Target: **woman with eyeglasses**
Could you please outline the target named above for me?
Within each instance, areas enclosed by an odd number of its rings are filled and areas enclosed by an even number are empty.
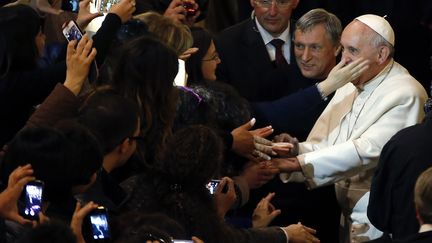
[[[202,28],[198,27],[192,27],[191,30],[194,42],[193,46],[198,48],[198,51],[190,56],[186,61],[186,71],[188,75],[187,84],[188,86],[197,84],[201,83],[206,80],[213,81],[217,80],[216,74],[215,74],[217,66],[221,61],[216,50],[214,43],[213,38],[210,33],[206,30]]]

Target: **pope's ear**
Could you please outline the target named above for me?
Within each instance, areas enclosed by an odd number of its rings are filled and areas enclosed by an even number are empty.
[[[378,63],[381,64],[387,60],[390,54],[390,48],[387,46],[381,46],[380,48],[379,46],[378,55]]]

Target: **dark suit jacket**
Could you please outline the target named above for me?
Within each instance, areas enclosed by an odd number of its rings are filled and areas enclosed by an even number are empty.
[[[414,188],[416,180],[420,174],[432,165],[432,154],[429,147],[432,143],[432,114],[429,114],[421,124],[415,125],[404,129],[395,134],[384,147],[372,181],[368,211],[368,216],[372,224],[381,231],[391,233],[394,239],[401,239],[417,232],[419,227],[416,217],[414,202]]]
[[[432,242],[432,231],[426,231],[428,232],[417,233],[406,238],[402,240],[396,240],[392,242],[396,243],[428,243]]]
[[[291,64],[283,68],[276,68],[271,61],[261,36],[252,19],[248,19],[223,31],[216,40],[216,46],[222,62],[218,65],[217,72],[218,80],[224,81],[230,84],[244,97],[250,101],[267,101],[276,99],[310,85],[308,81],[303,79],[293,80],[291,75],[298,70],[293,54],[291,54]]]

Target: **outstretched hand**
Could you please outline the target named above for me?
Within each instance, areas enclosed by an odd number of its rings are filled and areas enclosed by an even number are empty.
[[[250,131],[250,130],[256,122],[255,117],[248,122],[237,128],[232,131],[233,141],[232,149],[238,154],[251,160],[256,161],[256,158],[261,158],[267,160],[271,159],[269,155],[273,155],[276,154],[270,150],[272,149],[268,147],[271,143],[270,141],[263,138],[274,132],[271,126],[269,126]]]
[[[262,199],[257,205],[253,213],[252,220],[253,229],[254,228],[265,227],[269,225],[272,220],[276,217],[281,214],[281,210],[277,209],[270,203],[271,199],[275,196],[275,193],[269,193],[266,197],[262,198]]]

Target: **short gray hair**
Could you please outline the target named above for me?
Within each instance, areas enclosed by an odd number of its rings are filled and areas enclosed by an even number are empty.
[[[338,45],[340,43],[340,39],[342,31],[342,26],[341,22],[337,16],[321,8],[317,8],[309,11],[300,18],[296,23],[296,30],[300,30],[301,32],[305,32],[310,30],[314,27],[320,24],[324,24],[327,35],[334,46]]]
[[[374,32],[374,34],[371,38],[371,45],[377,48],[381,47],[379,46],[384,46],[388,47],[390,51],[388,59],[393,57],[394,55],[394,46],[383,37],[381,35],[372,30],[372,32]]]

